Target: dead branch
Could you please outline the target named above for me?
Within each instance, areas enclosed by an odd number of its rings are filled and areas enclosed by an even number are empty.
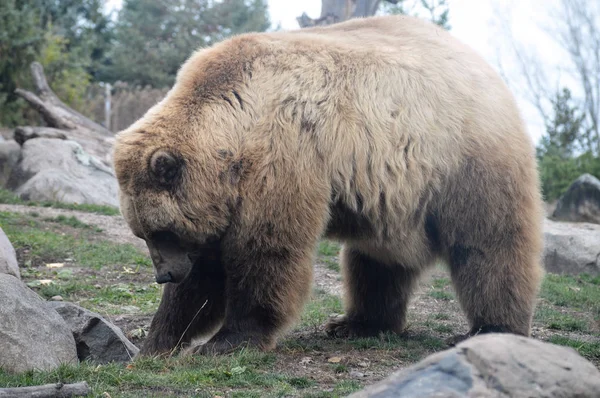
[[[60,383],[26,387],[6,388],[0,388],[0,398],[20,398],[29,397],[44,398],[67,397],[84,396],[89,394],[91,390],[86,381],[70,384],[66,384]]]
[[[37,94],[19,88],[15,90],[15,93],[24,99],[35,109],[40,113],[49,127],[71,130],[72,129],[84,129],[94,134],[108,137],[113,135],[109,130],[87,118],[71,108],[62,102],[51,89],[48,84],[41,64],[37,62],[33,62],[30,67]]]

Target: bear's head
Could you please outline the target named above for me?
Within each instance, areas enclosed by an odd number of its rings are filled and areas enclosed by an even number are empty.
[[[204,251],[217,244],[231,223],[233,213],[238,205],[238,184],[245,170],[245,160],[241,159],[239,141],[230,132],[240,131],[236,118],[232,118],[225,101],[216,104],[206,99],[202,104],[198,99],[198,79],[186,79],[191,73],[179,78],[167,96],[130,127],[117,134],[114,150],[114,168],[118,180],[121,212],[135,235],[145,240],[152,258],[158,283],[179,282],[185,278],[195,261]]]

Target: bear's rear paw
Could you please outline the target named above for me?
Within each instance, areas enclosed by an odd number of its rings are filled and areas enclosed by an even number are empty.
[[[389,332],[395,332],[388,328],[383,328],[377,325],[353,321],[346,316],[337,316],[330,319],[328,323],[326,324],[325,329],[328,336],[334,338],[349,338],[370,337],[374,337],[378,336],[382,333]]]
[[[265,351],[271,349],[273,344],[269,343],[267,339],[250,334],[250,333],[221,331],[204,344],[192,347],[191,347],[185,351],[186,355],[192,354],[207,355],[221,355],[230,353],[241,347],[245,347],[254,348]]]

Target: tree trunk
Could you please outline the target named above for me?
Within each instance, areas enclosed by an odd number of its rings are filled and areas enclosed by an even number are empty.
[[[59,383],[27,387],[5,388],[0,388],[0,398],[22,398],[29,397],[46,398],[63,397],[84,396],[89,394],[92,391],[86,381],[72,384],[67,384]]]
[[[35,109],[39,112],[48,126],[44,127],[21,127],[15,132],[23,142],[27,139],[56,134],[52,129],[60,129],[68,139],[72,139],[80,144],[86,152],[97,157],[106,164],[110,165],[111,150],[114,134],[104,127],[85,117],[62,102],[50,88],[44,74],[42,65],[37,62],[33,62],[30,67],[37,94],[19,88],[14,91],[24,99]]]
[[[344,21],[352,18],[365,17],[375,15],[382,0],[322,0],[321,16],[317,19],[312,19],[304,12],[297,20],[301,28],[313,26],[321,26]],[[400,0],[383,0],[396,5]]]

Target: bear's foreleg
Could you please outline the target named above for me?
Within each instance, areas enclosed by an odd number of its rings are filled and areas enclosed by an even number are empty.
[[[346,315],[331,320],[326,326],[328,336],[341,338],[376,336],[383,332],[401,333],[405,326],[406,313],[410,297],[420,272],[416,270],[405,268],[399,265],[386,265],[350,246],[345,246],[342,252],[341,258],[344,275],[346,308]]]
[[[222,327],[216,335],[205,344],[196,348],[193,352],[204,354],[223,354],[242,346],[254,347],[264,351],[274,348],[277,338],[292,321],[299,316],[303,304],[309,293],[312,280],[312,264],[310,252],[295,256],[293,249],[281,248],[263,252],[255,252],[251,255],[240,258],[238,263],[227,268],[227,302],[226,317]]]
[[[179,284],[169,283],[165,284],[162,298],[158,309],[152,321],[148,335],[138,355],[160,355],[172,352],[189,343],[193,337],[211,332],[222,322],[225,312],[225,274],[221,264],[214,260],[197,263],[189,275]]]

